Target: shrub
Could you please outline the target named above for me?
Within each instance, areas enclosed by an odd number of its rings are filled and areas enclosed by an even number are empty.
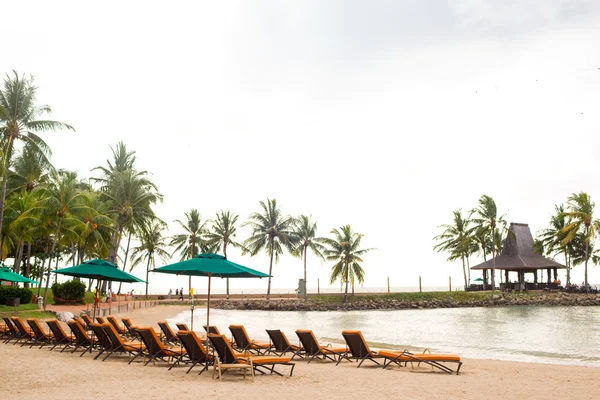
[[[63,283],[56,283],[52,285],[52,291],[54,294],[54,303],[59,304],[77,302],[82,302],[85,296],[86,287],[85,284],[80,281],[75,280],[71,280]]]
[[[6,304],[6,298],[13,298],[17,297],[20,298],[20,304],[26,304],[31,303],[32,298],[33,294],[31,290],[26,288],[22,288],[15,286],[8,286],[0,285],[0,305]]]

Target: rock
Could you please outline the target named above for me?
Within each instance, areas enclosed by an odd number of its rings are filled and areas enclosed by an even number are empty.
[[[74,318],[74,314],[70,312],[57,312],[56,315],[56,317],[59,321],[66,322]]]

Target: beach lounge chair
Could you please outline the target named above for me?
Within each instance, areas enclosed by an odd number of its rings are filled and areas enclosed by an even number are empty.
[[[178,343],[180,341],[179,340],[178,336],[174,333],[169,324],[165,321],[158,321],[158,324],[160,328],[163,333],[163,342],[166,344],[174,343]]]
[[[96,337],[96,343],[100,350],[98,354],[94,358],[94,360],[100,357],[104,352],[109,351],[114,347],[110,339],[104,330],[101,324],[92,323],[91,326],[93,332]]]
[[[54,338],[53,333],[44,331],[37,319],[27,319],[27,323],[30,327],[34,334],[33,342],[30,347],[32,347],[36,344],[41,344],[40,348],[53,342]]]
[[[231,332],[235,342],[234,346],[237,350],[242,351],[255,351],[258,355],[265,354],[270,347],[271,347],[270,343],[260,343],[250,339],[243,325],[230,325],[229,329]]]
[[[3,317],[5,324],[9,331],[9,334],[3,343],[8,343],[12,340],[16,340],[15,345],[21,338],[22,340],[22,336],[21,334],[9,317]]]
[[[325,346],[319,344],[312,330],[297,330],[296,333],[302,345],[304,353],[310,358],[308,362],[309,363],[316,358],[322,360],[328,359],[332,361],[337,361],[336,358],[339,358],[347,352],[347,348],[334,348],[329,344]]]
[[[357,368],[361,366],[364,361],[369,360],[380,366],[383,366],[376,360],[379,358],[384,358],[375,351],[371,351],[360,330],[345,330],[341,333],[347,344],[348,352],[341,356],[336,365],[340,363],[342,359],[354,359],[359,361]]]
[[[4,340],[3,341],[11,337],[11,332],[9,328],[6,324],[0,324],[0,340]]]
[[[22,340],[26,341],[22,343],[21,347],[35,340],[35,335],[31,329],[25,325],[21,318],[17,316],[12,316],[11,320],[18,331],[20,335],[20,339],[17,340],[17,343]]]
[[[214,362],[219,364],[219,373],[223,365],[238,364],[242,364],[251,365],[253,369],[263,374],[267,371],[282,376],[281,373],[275,370],[275,366],[282,365],[291,366],[290,376],[292,376],[295,363],[291,362],[291,357],[267,356],[255,356],[248,353],[238,353],[234,351],[226,337],[223,335],[216,335],[208,334],[209,339],[212,343],[214,348],[218,355],[219,360]]]
[[[185,353],[185,349],[181,348],[171,348],[161,342],[156,333],[152,327],[139,327],[136,329],[145,346],[145,350],[144,352],[148,359],[144,365],[146,365],[152,361],[159,359],[169,363],[169,359],[174,358],[180,359]]]
[[[182,323],[176,323],[178,330],[183,331],[190,331],[190,330],[187,325],[188,324]]]
[[[101,325],[103,329],[111,343],[111,347],[107,350],[108,354],[104,357],[102,361],[104,361],[108,358],[115,353],[125,353],[129,355],[135,355],[129,362],[129,364],[139,356],[142,352],[144,348],[143,344],[139,342],[131,341],[124,341],[123,339],[112,324],[108,322]]]
[[[107,317],[107,321],[114,327],[117,332],[118,333],[122,335],[129,335],[129,332],[127,328],[120,325],[118,321],[113,315]]]
[[[46,321],[47,324],[54,336],[54,341],[55,339],[54,346],[49,350],[52,350],[58,346],[62,345],[64,346],[61,352],[63,352],[66,348],[70,347],[75,340],[74,336],[67,335],[60,324],[59,324],[58,320],[54,319],[55,320],[50,320]]]
[[[88,314],[84,313],[81,316],[82,320],[86,323],[81,325],[83,326],[82,327],[87,330],[91,330],[91,324],[94,323],[94,322],[90,316]]]
[[[74,320],[69,320],[67,323],[73,334],[75,338],[73,351],[71,353],[75,352],[77,350],[81,347],[85,348],[85,351],[79,356],[82,357],[88,350],[91,354],[93,348],[97,347],[97,342],[96,338],[90,337],[82,325],[78,322]]]
[[[457,376],[462,365],[462,362],[459,355],[453,354],[432,354],[426,349],[424,353],[416,354],[406,351],[395,351],[381,350],[377,353],[386,359],[383,367],[384,369],[393,363],[398,365],[410,363],[425,363],[444,372],[451,374],[456,372]],[[457,364],[457,368],[455,371],[445,364],[448,363]]]
[[[292,345],[287,338],[284,332],[280,330],[267,330],[266,331],[271,341],[271,346],[270,351],[279,356],[281,356],[288,352],[292,352],[293,354],[291,358],[292,360],[297,356],[303,358],[301,354],[302,350],[301,346]]]
[[[128,331],[129,332],[129,336],[133,338],[137,338],[138,336],[136,331],[135,330],[136,327],[132,322],[130,318],[123,317],[122,320],[122,321],[124,325]]]
[[[179,362],[192,364],[190,368],[186,372],[187,375],[197,364],[203,365],[203,367],[199,374],[202,374],[214,360],[213,356],[208,354],[201,341],[193,331],[185,330],[180,330],[177,334],[182,344],[186,351],[185,357],[180,358],[168,369],[170,370]]]
[[[101,325],[107,322],[104,317],[100,316],[96,316],[96,319],[97,323]]]
[[[216,326],[211,326],[203,325],[204,330],[208,333],[207,334],[221,335],[220,331],[219,330]]]

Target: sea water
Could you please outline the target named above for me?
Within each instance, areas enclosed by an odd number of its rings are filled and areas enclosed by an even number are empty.
[[[540,307],[520,306],[514,307],[361,311],[330,311],[326,312],[308,311],[261,311],[212,309],[210,313],[210,323],[229,336],[228,325],[233,324],[243,324],[252,339],[269,342],[265,329],[281,329],[292,343],[297,343],[296,329],[312,329],[321,343],[343,344],[342,329],[360,329],[372,348],[407,349],[417,352],[427,348],[432,352],[459,353],[462,357],[590,366],[600,367],[600,307]],[[194,331],[200,331],[206,322],[206,309],[197,306],[194,312]],[[190,324],[191,312],[184,312],[170,319],[169,323],[184,322]]]

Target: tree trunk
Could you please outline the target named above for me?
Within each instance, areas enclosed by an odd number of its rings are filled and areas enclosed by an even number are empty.
[[[270,264],[269,269],[268,286],[266,298],[267,302],[268,301],[270,300],[271,284],[272,267],[273,263],[273,247],[272,240],[271,238],[270,243]]]
[[[495,280],[495,270],[496,266],[495,251],[495,228],[492,228],[492,257],[493,257],[492,261],[491,282],[492,287],[492,291],[496,291]]]
[[[37,297],[39,297],[41,293],[41,289],[43,281],[44,269],[46,261],[49,255],[50,235],[48,235],[47,240],[47,244],[45,253],[46,257],[42,260],[42,266],[41,264],[38,280],[38,286]]]
[[[465,259],[464,254],[462,257],[461,255],[462,262],[463,272],[465,283],[465,291],[468,287],[468,284],[467,275],[465,267]]]
[[[123,271],[127,270],[126,269],[126,264],[128,259],[128,255],[130,247],[130,243],[132,235],[132,234],[133,233],[129,232],[128,240],[126,250],[124,259],[123,264]],[[117,294],[120,294],[121,292],[122,286],[122,282],[120,282]]]
[[[20,239],[18,239],[17,246],[16,258],[14,264],[14,272],[18,274],[21,274],[21,263],[23,252],[24,246],[24,242]]]
[[[59,238],[61,224],[62,222],[62,218],[59,218],[57,226],[53,243],[51,249],[49,257],[48,269],[46,282],[45,287],[45,292],[43,297],[44,311],[46,308],[46,304],[48,289],[51,273],[52,265],[52,261],[54,254],[55,248]]]
[[[149,253],[148,258],[148,259],[146,271],[146,300],[148,297],[148,291],[149,279],[149,275],[150,257],[151,257]]]
[[[567,251],[565,246],[563,249],[563,251],[565,258],[565,263],[567,275],[566,283],[566,287],[568,288],[570,284],[570,269],[568,259]]]
[[[226,278],[226,299],[228,300],[230,297],[230,293],[229,278]],[[223,242],[223,251],[225,259],[227,259],[227,254],[226,250],[227,244],[227,238],[225,238]]]
[[[307,281],[307,259],[306,261],[307,253],[307,246],[304,246],[303,256],[304,262],[304,300],[306,301],[308,300]]]
[[[470,284],[470,265],[469,258],[470,257],[466,256],[467,268],[467,275],[468,281]]]
[[[349,279],[349,267],[347,259],[346,261],[345,259],[346,273],[345,279],[346,281],[344,297],[344,303],[347,303],[348,297]]]
[[[25,262],[25,275],[23,276],[29,277],[30,275],[31,267],[30,263],[31,251],[31,243],[27,243],[27,256]],[[29,288],[30,286],[30,284],[29,283],[25,283],[24,286],[25,288]]]
[[[112,241],[112,245],[111,249],[109,253],[109,259],[108,261],[116,265],[116,261],[118,256],[118,251],[124,227],[119,222],[118,229],[115,233]],[[107,285],[110,281],[103,281],[100,288],[101,294],[106,292]]]
[[[585,262],[584,277],[584,281],[586,292],[589,292],[588,279],[588,268],[589,248],[589,236],[588,238],[589,232],[589,227],[586,227],[586,237],[585,258]]]
[[[2,178],[3,180],[2,184],[2,188],[0,200],[0,233],[2,232],[3,212],[4,212],[7,184],[7,173],[5,172],[7,168],[6,164],[3,168]]]

